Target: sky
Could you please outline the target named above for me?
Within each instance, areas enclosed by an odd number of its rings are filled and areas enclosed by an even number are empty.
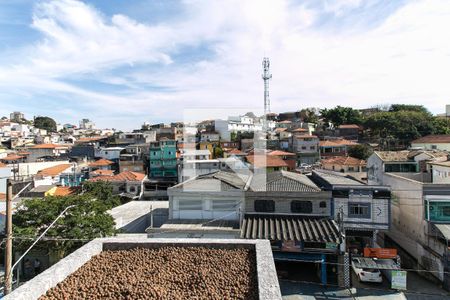
[[[392,103],[424,104],[432,113],[442,113],[450,100],[450,6],[448,0],[306,0],[302,1],[230,0],[186,1],[164,0],[101,0],[85,1],[63,0],[54,1],[2,0],[0,4],[0,117],[14,111],[23,111],[28,119],[40,115],[53,117],[57,122],[77,124],[82,117],[92,119],[100,128],[137,129],[144,122],[154,123],[181,121],[188,112],[200,118],[212,117],[212,110],[232,114],[243,109],[263,110],[262,58],[270,57],[272,77],[270,83],[271,108],[273,112],[293,111],[308,107],[333,107],[337,105],[363,108]]]

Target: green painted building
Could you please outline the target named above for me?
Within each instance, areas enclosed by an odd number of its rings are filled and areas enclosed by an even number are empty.
[[[170,178],[174,177],[177,178],[177,168],[176,145],[176,140],[160,140],[162,141],[154,142],[150,143],[150,171],[149,169],[150,178]]]

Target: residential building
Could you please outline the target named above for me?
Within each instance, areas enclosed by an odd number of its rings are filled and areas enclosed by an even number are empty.
[[[450,135],[428,135],[412,141],[411,144],[411,148],[415,149],[432,150],[450,151]]]
[[[102,158],[118,163],[120,159],[120,154],[126,149],[123,147],[103,147],[95,149],[95,157],[98,158]]]
[[[450,180],[446,180],[442,177],[428,176],[412,176],[411,172],[402,173],[382,172],[378,180],[391,187],[393,197],[392,204],[392,227],[390,231],[385,233],[384,247],[398,247],[404,268],[422,269],[428,271],[420,274],[438,280],[443,284],[445,289],[450,290],[450,252],[449,248],[450,240]],[[433,169],[437,166],[433,165]]]
[[[27,157],[27,162],[33,162],[45,160],[53,160],[60,159],[67,156],[69,149],[68,145],[48,144],[40,144],[30,147],[26,151],[30,153]]]
[[[265,154],[252,154],[254,155],[250,155],[246,156],[246,161],[250,164],[252,169],[255,170],[259,169],[263,169],[265,168],[267,172],[279,171],[283,170],[286,171],[289,167],[289,165],[281,158],[277,156],[273,156]]]
[[[391,203],[391,194],[389,186],[375,185],[369,185],[357,180],[350,176],[337,172],[325,170],[313,170],[311,178],[314,182],[324,190],[332,192],[332,216],[337,221],[342,220],[347,240],[346,249],[351,250],[357,249],[358,253],[362,253],[363,248],[367,246],[373,247],[377,246],[375,242],[379,231],[385,231],[390,229]]]
[[[353,124],[344,124],[337,127],[338,135],[342,137],[347,140],[356,141],[358,140],[360,131],[361,131],[361,127],[359,125]]]
[[[227,141],[231,141],[231,133],[246,132],[253,132],[262,130],[262,123],[255,122],[254,118],[245,115],[243,116],[232,116],[228,117],[228,120],[223,120],[217,119],[214,121],[214,125],[215,131],[219,133],[222,140]]]
[[[96,161],[92,162],[88,164],[89,170],[90,172],[96,170],[111,170],[111,169],[114,164],[114,162],[103,158]]]
[[[156,141],[156,136],[157,132],[156,130],[152,130],[150,131],[138,132],[134,132],[120,133],[116,139],[115,138],[115,143],[119,145],[142,144],[148,143]]]
[[[220,161],[217,159],[208,159],[190,160],[184,159],[178,166],[178,182],[180,183],[195,177],[199,175],[207,174],[218,171],[220,168]]]
[[[119,172],[127,171],[131,171],[136,172],[145,173],[147,169],[147,165],[145,161],[146,155],[149,151],[149,147],[145,144],[141,144],[142,146],[136,144],[128,145],[125,149],[124,153],[120,154],[119,165]]]
[[[113,187],[113,193],[125,198],[133,199],[134,200],[142,198],[144,189],[144,181],[147,177],[145,174],[136,172],[129,171],[125,171],[116,175],[110,176],[97,176],[88,180],[94,182],[99,181],[103,181],[110,182]]]
[[[432,162],[438,162],[447,160],[448,153],[443,151],[431,150],[405,150],[403,151],[376,151],[367,159],[367,176],[369,184],[383,184],[382,179],[384,173],[410,173],[410,176],[428,177],[431,174],[422,172],[427,170],[427,163]]]
[[[16,112],[18,111],[11,113],[10,116],[10,121],[15,122],[23,122],[21,121],[25,120],[25,115],[21,112]]]
[[[330,191],[323,191],[305,175],[283,171],[264,174],[255,174],[252,178],[245,193],[245,199],[244,214],[241,227],[241,238],[250,239],[266,239],[270,241],[275,261],[278,267],[286,264],[295,265],[297,269],[311,268],[310,281],[326,284],[342,284],[346,273],[343,268],[333,267],[343,262],[344,242],[344,237],[336,221],[331,218],[331,212],[332,208]]]
[[[35,175],[34,180],[34,186],[36,187],[42,185],[55,185],[62,184],[62,180],[61,175],[65,173],[69,175],[74,174],[74,170],[75,166],[72,164],[60,164],[55,166],[49,167],[41,170]],[[78,185],[77,183],[73,185]]]
[[[11,166],[9,166],[1,162],[0,163],[0,194],[6,194],[6,184],[7,178],[9,178],[12,174]]]
[[[243,210],[244,196],[244,188],[249,177],[246,175],[238,175],[232,172],[220,171],[208,174],[201,175],[176,185],[168,189],[169,201],[169,219],[210,220],[218,218],[225,220],[239,221],[239,212]]]
[[[320,158],[324,158],[332,156],[348,156],[348,148],[352,146],[358,145],[358,144],[352,141],[344,139],[338,138],[340,139],[334,139],[330,140],[320,141],[319,145],[320,149]]]
[[[95,123],[88,119],[82,119],[79,123],[80,130],[81,129],[90,130],[95,128]]]
[[[165,139],[158,142],[154,142],[150,143],[150,172],[149,170],[150,177],[177,177],[177,159],[176,140],[167,140]]]
[[[205,131],[200,133],[200,142],[216,142],[220,141],[220,134],[217,132]]]
[[[179,150],[179,157],[180,161],[187,160],[208,160],[212,158],[211,153],[209,150],[200,150],[185,148]]]
[[[319,159],[319,138],[314,135],[293,135],[291,138],[291,146],[292,150],[297,156],[297,166],[300,166],[302,164],[312,164],[316,163]]]
[[[333,171],[341,172],[342,173],[347,174],[360,180],[367,180],[367,173],[366,168],[367,164],[366,161],[348,156],[338,156],[334,157],[330,157],[321,160],[321,165],[322,169]]]
[[[296,163],[296,154],[294,153],[278,150],[273,150],[275,151],[271,151],[267,154],[270,156],[274,156],[280,158],[285,161],[288,166],[287,170],[290,171],[296,170],[295,169],[297,164]]]

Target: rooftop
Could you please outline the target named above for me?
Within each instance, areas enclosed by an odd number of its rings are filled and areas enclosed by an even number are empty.
[[[89,181],[106,181],[111,182],[130,181],[143,181],[146,175],[142,173],[135,172],[129,171],[125,171],[116,175],[110,176],[99,176],[89,179]]]
[[[442,143],[450,143],[450,135],[428,135],[412,141],[411,144],[424,143],[437,143],[435,144]]]
[[[343,124],[338,127],[340,129],[359,129],[359,125],[353,124]]]
[[[114,164],[115,163],[111,161],[103,158],[101,159],[100,159],[94,162],[89,163],[88,166],[92,167],[96,167],[107,166]]]
[[[283,159],[278,157],[279,156],[263,155],[248,155],[250,156],[246,156],[247,161],[255,167],[257,168],[272,167],[287,167],[288,165]]]
[[[182,239],[129,237],[96,239],[83,246],[37,276],[23,284],[6,297],[6,299],[22,300],[59,298],[82,299],[93,297],[116,299],[124,298],[137,299],[239,299],[280,300],[281,296],[272,253],[269,242],[237,239]]]
[[[78,187],[67,187],[57,186],[55,190],[52,195],[53,196],[66,196],[76,194],[82,190]]]
[[[332,140],[320,141],[319,145],[321,146],[319,147],[332,147],[349,146],[358,145],[358,143],[344,139],[335,139],[337,140]]]
[[[318,177],[320,178],[326,182],[331,185],[365,185],[365,184],[347,175],[337,172],[325,170],[313,170],[313,177]]]
[[[170,190],[182,189],[196,191],[223,191],[239,189],[239,190],[243,190],[250,176],[243,174],[237,174],[233,172],[229,171],[218,171],[209,174],[201,175],[178,184],[169,189]]]
[[[364,166],[366,165],[366,161],[348,156],[346,157],[342,156],[338,156],[336,157],[332,157],[325,159],[321,160],[322,164],[334,164],[341,165],[360,166]]]
[[[114,175],[114,171],[112,170],[106,170],[98,169],[96,170],[95,170],[89,173],[92,175],[101,176],[112,176]]]
[[[252,178],[250,185],[250,190],[255,191],[276,191],[283,192],[281,191],[296,192],[319,192],[322,190],[305,175],[292,172],[284,171],[277,171],[264,174],[255,174]]]
[[[278,150],[276,150],[269,152],[268,155],[275,156],[296,156],[296,154],[294,153]]]
[[[72,167],[72,164],[62,164],[58,165],[40,170],[37,174],[38,175],[46,177],[47,176],[56,176],[60,174],[68,169]]]

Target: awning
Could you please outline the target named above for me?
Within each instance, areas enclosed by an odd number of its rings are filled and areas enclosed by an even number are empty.
[[[241,238],[252,239],[267,239],[275,241],[286,241],[290,240],[294,241],[309,242],[336,243],[340,244],[343,240],[343,236],[338,227],[335,221],[327,218],[317,218],[301,216],[266,215],[252,215],[246,214],[244,218],[241,231]]]
[[[434,224],[434,226],[438,229],[445,239],[450,240],[450,224]]]
[[[360,262],[352,262],[355,266],[356,268],[365,269],[377,269],[382,270],[380,269],[389,270],[398,270],[400,269],[398,265],[396,264],[394,260],[390,259],[377,259],[362,257],[354,257]]]

